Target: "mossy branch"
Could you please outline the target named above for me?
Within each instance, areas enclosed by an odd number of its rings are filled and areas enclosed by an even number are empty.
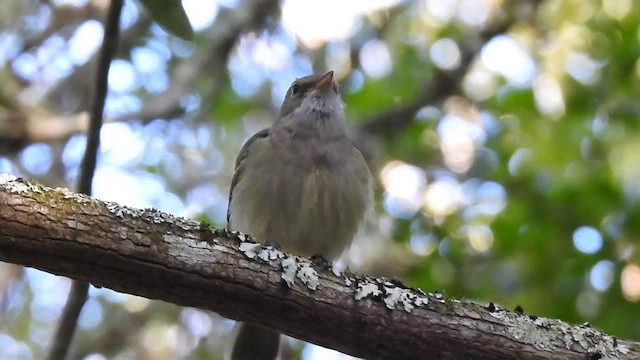
[[[573,326],[558,320],[517,314],[495,306],[445,299],[439,294],[424,293],[387,279],[338,274],[304,259],[253,243],[245,235],[211,228],[207,225],[153,210],[137,210],[98,200],[63,189],[53,189],[0,174],[0,260],[28,266],[127,293],[217,312],[226,317],[269,326],[292,336],[355,356],[371,359],[597,359],[605,358],[634,359],[640,358],[640,343],[617,340],[587,325]]]

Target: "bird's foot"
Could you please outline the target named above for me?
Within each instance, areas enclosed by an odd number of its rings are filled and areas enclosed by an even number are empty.
[[[320,255],[314,255],[310,257],[313,264],[321,268],[329,270],[331,269],[333,265],[331,261],[329,261]]]

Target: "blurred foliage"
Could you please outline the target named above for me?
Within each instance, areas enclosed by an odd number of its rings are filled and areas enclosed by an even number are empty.
[[[640,105],[640,3],[630,0],[512,1],[467,0],[383,1],[379,8],[357,11],[341,5],[305,5],[301,13],[297,0],[284,1],[282,19],[266,21],[255,30],[243,32],[230,52],[224,71],[191,59],[213,57],[198,51],[220,34],[211,32],[221,18],[250,21],[233,10],[255,2],[212,1],[207,11],[197,8],[211,2],[183,1],[195,31],[194,42],[183,42],[144,21],[144,11],[131,1],[125,3],[123,46],[111,74],[106,116],[118,121],[106,124],[102,134],[102,150],[94,187],[96,196],[134,206],[151,207],[225,226],[226,199],[235,156],[244,139],[272,122],[288,85],[296,77],[333,68],[340,78],[352,130],[378,181],[375,217],[342,261],[356,271],[397,278],[428,291],[438,290],[457,298],[496,302],[512,309],[520,304],[526,313],[578,323],[587,322],[619,338],[640,339]],[[101,1],[11,1],[0,3],[0,63],[3,67],[1,111],[55,104],[56,111],[71,115],[84,110],[83,90],[94,80],[83,69],[95,48],[90,40],[77,44],[82,29],[102,14]],[[73,358],[219,359],[231,322],[203,312],[93,288],[76,340]],[[42,357],[66,294],[66,280],[0,263],[0,358],[32,359]],[[25,147],[0,154],[0,170],[53,185],[72,186],[85,140],[81,134],[42,143],[36,138],[21,139]],[[166,11],[162,26],[184,36],[184,15]],[[305,358],[328,358],[328,354],[289,340],[293,353],[304,351]],[[179,114],[159,110],[157,100],[173,101],[172,89],[178,89]],[[406,109],[424,99],[408,119],[388,111]],[[152,103],[151,118],[140,121],[136,114]],[[367,127],[386,113],[386,127]],[[443,91],[440,97],[427,94],[429,85]],[[0,138],[8,131],[0,110]],[[144,1],[161,14],[160,2]],[[486,39],[485,29],[499,28]],[[332,13],[315,13],[328,6]]]

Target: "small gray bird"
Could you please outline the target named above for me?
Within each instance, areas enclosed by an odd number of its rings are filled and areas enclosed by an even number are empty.
[[[333,78],[333,70],[321,75],[312,75],[295,80],[288,90],[277,121],[270,128],[260,131],[250,138],[242,148],[236,160],[236,169],[232,182],[229,201],[228,222],[230,228],[250,235],[259,240],[279,244],[283,250],[301,256],[318,255],[328,260],[335,260],[352,241],[372,201],[372,176],[363,157],[346,133],[344,106]],[[234,360],[271,360],[277,357],[280,333],[271,329],[247,323],[239,323],[230,357]]]

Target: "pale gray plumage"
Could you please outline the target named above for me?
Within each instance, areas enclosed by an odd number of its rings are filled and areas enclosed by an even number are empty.
[[[259,132],[249,139],[238,155],[230,196],[228,218],[229,228],[249,234],[260,241],[267,241],[279,244],[284,251],[303,256],[319,255],[328,260],[334,260],[350,244],[371,204],[372,194],[372,177],[363,157],[346,134],[343,104],[333,77],[333,71],[322,75],[312,75],[294,81],[287,93],[278,119],[271,128]],[[275,331],[249,324],[240,324],[231,356],[233,360],[248,359],[274,359],[277,354],[279,335]]]

